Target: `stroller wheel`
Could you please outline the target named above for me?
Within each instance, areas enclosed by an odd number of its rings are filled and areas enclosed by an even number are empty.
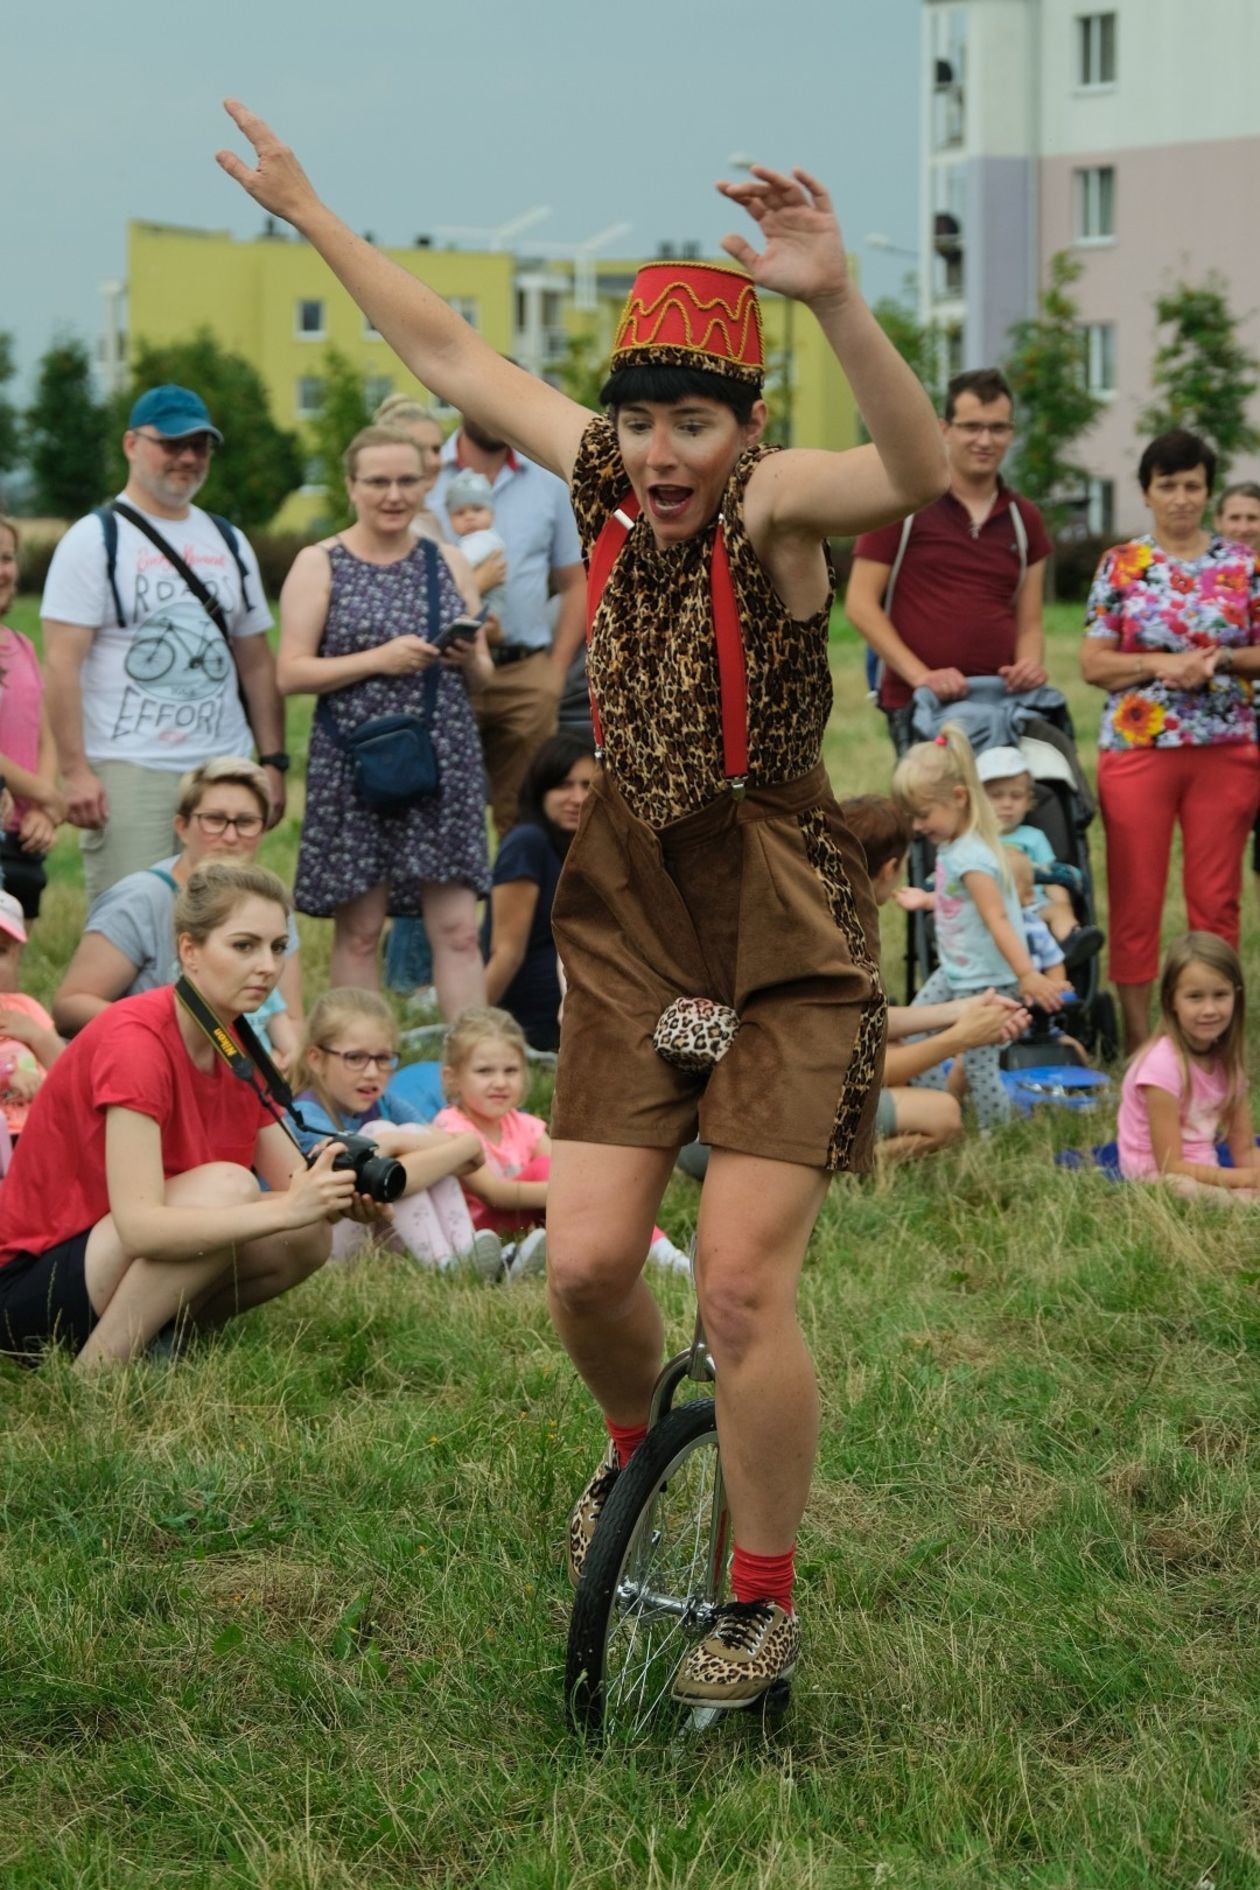
[[[1095,997],[1091,1009],[1096,1051],[1101,1061],[1112,1064],[1118,1057],[1120,1050],[1120,1034],[1115,1000],[1109,991],[1099,991]]]

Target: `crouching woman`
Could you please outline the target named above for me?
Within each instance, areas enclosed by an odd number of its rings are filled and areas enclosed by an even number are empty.
[[[332,1170],[336,1147],[326,1147],[309,1168],[257,1096],[235,1076],[168,984],[121,1001],[91,1020],[55,1064],[39,1093],[0,1196],[0,1351],[32,1361],[54,1341],[74,1351],[80,1368],[137,1357],[165,1327],[212,1327],[297,1285],[328,1258],[332,1219],[372,1211],[354,1196],[352,1173]],[[180,970],[224,1022],[257,1008],[278,981],[288,944],[289,897],[278,877],[258,867],[212,862],[192,873],[174,905],[174,926]]]

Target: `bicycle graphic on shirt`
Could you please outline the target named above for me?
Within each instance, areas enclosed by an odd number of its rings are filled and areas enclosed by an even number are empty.
[[[231,668],[231,657],[223,638],[196,599],[182,598],[165,605],[138,625],[123,663],[128,678],[150,695],[180,701],[194,700],[219,694]]]

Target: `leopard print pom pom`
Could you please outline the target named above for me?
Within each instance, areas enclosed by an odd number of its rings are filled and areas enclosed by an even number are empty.
[[[739,1028],[739,1015],[730,1007],[706,998],[679,998],[661,1014],[653,1034],[653,1046],[664,1061],[685,1071],[704,1072],[712,1069],[729,1050]]]

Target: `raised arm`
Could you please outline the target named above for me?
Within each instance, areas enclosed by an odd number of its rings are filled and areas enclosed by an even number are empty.
[[[772,530],[821,536],[851,534],[895,520],[932,502],[947,488],[947,469],[939,423],[924,389],[881,329],[849,276],[840,229],[828,195],[820,183],[798,167],[790,176],[756,165],[745,182],[719,184],[718,190],[753,216],[766,243],[760,253],[740,234],[724,237],[723,248],[747,269],[757,285],[802,302],[818,321],[851,387],[873,443],[838,454],[798,448],[763,460],[749,484],[749,522],[753,524],[754,489],[764,488],[756,503],[767,508]]]
[[[318,197],[297,159],[261,119],[237,100],[226,100],[224,108],[253,147],[257,162],[254,168],[228,149],[216,153],[219,165],[267,210],[291,223],[320,254],[396,353],[430,391],[568,482],[589,413],[577,403],[499,356],[443,299],[349,229]]]

